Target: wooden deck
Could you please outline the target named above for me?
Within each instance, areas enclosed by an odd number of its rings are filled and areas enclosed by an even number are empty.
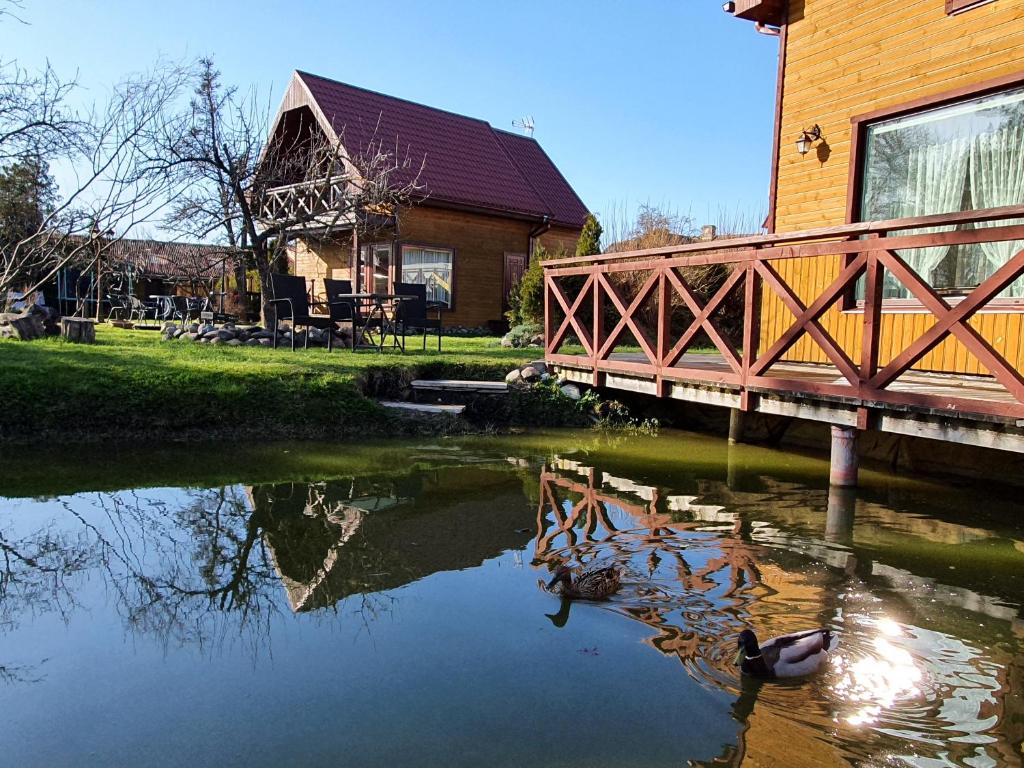
[[[1024,248],[961,297],[942,296],[907,261],[908,254],[922,248],[982,243],[1024,242],[1024,205],[1005,208],[847,225],[803,232],[703,242],[638,251],[545,261],[545,358],[574,381],[700,403],[827,422],[860,430],[874,429],[1024,452],[1024,371],[1003,336],[987,334],[980,313],[1001,311],[1003,291],[1024,273]],[[895,310],[884,298],[883,285],[890,279],[904,286],[914,300],[921,327],[896,339],[885,335],[886,322]],[[957,370],[931,374],[922,361],[944,341],[959,345]],[[810,285],[790,282],[786,274],[801,274],[827,255],[836,269]],[[791,317],[787,325],[764,333],[764,308],[781,304]],[[712,289],[699,288],[692,280],[711,264],[724,276]],[[826,318],[839,312],[857,332],[837,334]],[[710,343],[718,354],[693,354],[691,348]],[[798,344],[813,346],[820,353],[809,357],[795,351]]]

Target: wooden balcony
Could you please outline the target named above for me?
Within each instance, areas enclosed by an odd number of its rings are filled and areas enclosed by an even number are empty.
[[[338,176],[271,188],[264,193],[259,203],[260,220],[264,222],[286,221],[295,223],[289,229],[295,231],[321,231],[329,229],[350,230],[355,219],[348,209],[349,204],[346,199],[350,194],[348,176]]]
[[[568,377],[598,386],[618,387],[660,396],[853,426],[950,439],[949,420],[978,422],[986,431],[963,438],[976,444],[1024,451],[1024,380],[1016,356],[1012,361],[970,321],[983,312],[1004,311],[1015,324],[1024,319],[1020,308],[1003,309],[993,301],[1024,272],[1023,250],[960,299],[943,298],[899,253],[931,246],[1024,240],[1024,226],[1012,220],[1024,218],[1024,205],[999,209],[841,226],[780,235],[752,237],[545,262],[545,343],[547,360]],[[888,274],[906,288],[929,321],[919,336],[887,338],[883,354],[883,279]],[[913,370],[917,362],[947,338],[953,338],[980,363],[985,375],[970,373],[967,366],[944,374]],[[729,275],[713,295],[703,295],[686,280],[685,267],[725,264]],[[794,318],[789,327],[775,338],[761,337],[762,306],[769,301],[782,304]],[[719,321],[727,301],[742,299],[742,331],[729,335]],[[814,364],[791,359],[794,346],[805,335],[813,340],[827,362]],[[858,332],[835,336],[823,321],[826,313],[842,313]],[[819,279],[792,284],[782,274],[802,275],[812,270]],[[859,279],[865,278],[863,303],[850,302]],[[714,355],[691,351],[697,341],[714,345]],[[920,233],[921,229],[955,225],[954,231]],[[681,326],[679,307],[689,310]],[[838,264],[831,273],[824,264]]]
[[[785,22],[787,0],[735,0],[734,7],[732,14],[738,18],[772,26],[779,26]]]

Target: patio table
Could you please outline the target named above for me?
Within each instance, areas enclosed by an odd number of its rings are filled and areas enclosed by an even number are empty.
[[[352,293],[332,296],[331,300],[350,300],[364,303],[363,308],[367,309],[360,328],[356,331],[353,341],[353,349],[362,346],[374,346],[382,353],[389,333],[392,337],[391,347],[400,349],[404,352],[404,344],[399,339],[396,328],[395,317],[396,312],[388,313],[387,308],[405,301],[415,300],[417,296],[398,294]],[[375,319],[379,322],[380,334],[379,344],[366,344],[365,341]]]

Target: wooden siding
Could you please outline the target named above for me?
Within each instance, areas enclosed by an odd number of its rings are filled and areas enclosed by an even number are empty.
[[[785,66],[776,203],[776,231],[781,233],[843,223],[847,219],[852,117],[1024,71],[1024,4],[1015,0],[1001,0],[948,17],[942,0],[791,0]],[[972,319],[971,324],[1018,368],[1024,368],[1024,314],[985,312]],[[810,263],[800,260],[774,264],[802,298],[817,296],[839,274],[839,257],[822,257]],[[882,318],[881,363],[893,358],[935,322],[931,315],[921,312],[886,312]],[[957,340],[947,339],[915,365],[917,369],[983,374],[987,372]],[[862,323],[860,314],[833,307],[823,318],[823,325],[858,360]],[[776,297],[764,295],[761,342],[763,350],[784,332],[794,318]],[[828,147],[800,157],[794,145],[801,130],[819,124]],[[819,346],[805,336],[783,359],[794,361],[826,362]]]
[[[444,324],[477,327],[502,322],[505,302],[504,271],[505,253],[527,253],[529,246],[529,235],[536,223],[511,218],[473,213],[423,205],[402,211],[399,217],[399,250],[402,244],[432,246],[454,250],[453,309],[444,313]],[[351,240],[346,236],[339,241],[300,239],[291,247],[290,256],[295,273],[313,281],[314,295],[323,294],[323,278],[351,279]],[[553,228],[539,238],[546,248],[554,249],[562,245],[570,255],[574,253],[579,231],[565,228]]]

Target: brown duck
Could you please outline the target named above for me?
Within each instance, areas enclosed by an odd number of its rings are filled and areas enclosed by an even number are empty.
[[[615,566],[603,567],[585,571],[574,579],[571,569],[563,565],[556,570],[554,576],[546,586],[547,590],[567,599],[590,600],[605,600],[617,591],[621,584],[621,573],[619,568]]]

